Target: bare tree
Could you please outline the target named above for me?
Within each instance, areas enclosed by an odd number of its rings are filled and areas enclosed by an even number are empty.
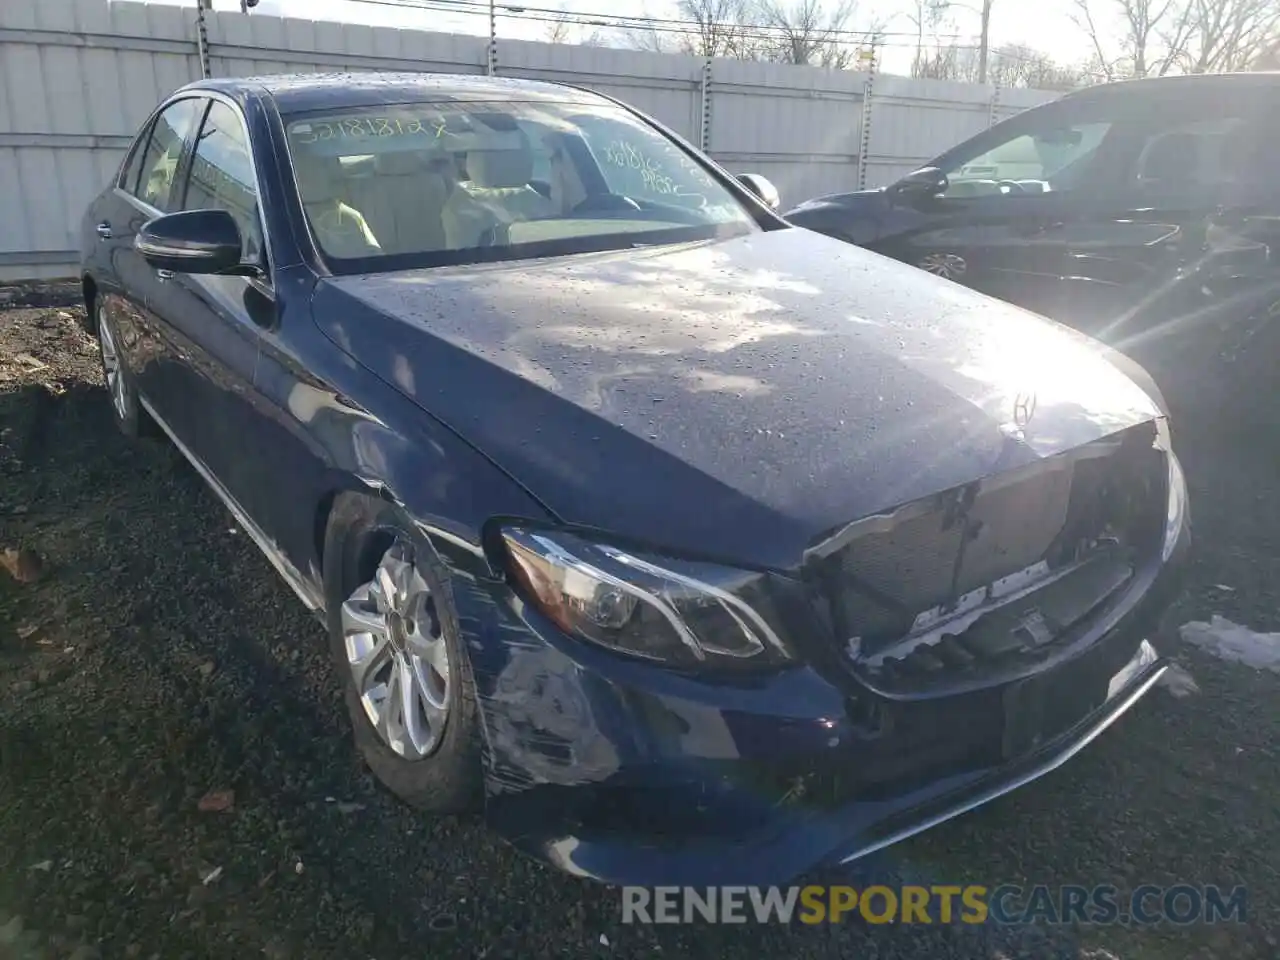
[[[701,57],[742,57],[749,23],[747,0],[679,0],[674,9],[684,24],[682,29],[663,30],[653,26],[646,28],[629,28],[624,31],[624,37],[628,44],[638,49],[665,53],[678,52]]]
[[[770,38],[771,54],[768,58],[787,63],[842,67],[852,62],[855,55],[842,40],[843,32],[853,13],[853,0],[840,0],[827,9],[822,0],[794,0],[790,5],[778,0],[760,0],[758,9],[759,21],[776,36]]]
[[[695,34],[685,44],[688,52],[701,57],[727,57],[739,55],[748,19],[746,0],[680,0],[676,6],[681,18],[691,22]]]
[[[1186,41],[1176,48],[1180,67],[1188,73],[1226,72],[1245,69],[1273,46],[1280,37],[1280,2],[1276,0],[1190,0]]]
[[[628,28],[619,32],[619,39],[624,45],[633,49],[649,52],[666,54],[680,52],[684,52],[676,41],[679,35],[669,32],[660,32],[655,27],[651,26],[647,28]]]
[[[573,31],[573,24],[567,13],[562,10],[555,14],[546,27],[545,43],[559,44],[571,42]]]
[[[1277,41],[1259,56],[1251,66],[1251,69],[1257,71],[1273,71],[1280,70],[1280,41]]]
[[[915,27],[917,36],[916,51],[912,69],[913,76],[928,76],[930,70],[944,69],[937,60],[938,51],[927,57],[925,49],[925,33],[936,29],[946,15],[951,5],[951,0],[914,0],[914,6],[907,15]]]
[[[1059,64],[1047,54],[1022,44],[1006,44],[991,49],[988,54],[988,80],[1002,87],[1016,87],[1057,90],[1074,89],[1087,81],[1087,75],[1082,68]],[[925,52],[914,75],[921,77],[979,83],[982,68],[980,47],[952,43],[944,45],[940,44]]]
[[[687,27],[673,32],[652,27],[625,30],[622,38],[630,47],[657,52],[681,52],[702,57],[728,57],[820,66],[836,69],[858,68],[860,51],[868,45],[875,47],[875,39],[887,25],[881,18],[873,19],[863,31],[851,31],[846,28],[854,13],[854,0],[679,0],[676,7]],[[867,43],[857,42],[857,34],[866,34]]]
[[[988,77],[990,26],[991,13],[994,0],[983,0],[980,12],[980,36],[978,82],[982,84],[987,83]]]
[[[1074,0],[1076,24],[1087,34],[1094,48],[1096,69],[1107,78],[1160,76],[1172,73],[1207,73],[1245,69],[1280,39],[1280,0]]]

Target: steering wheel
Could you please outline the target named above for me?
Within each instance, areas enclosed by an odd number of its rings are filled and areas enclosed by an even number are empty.
[[[588,196],[573,207],[571,213],[575,214],[588,213],[603,213],[636,212],[642,209],[636,201],[620,194],[607,193]]]
[[[1016,181],[1005,179],[997,181],[997,187],[1003,194],[1025,193],[1026,191],[1022,185]]]

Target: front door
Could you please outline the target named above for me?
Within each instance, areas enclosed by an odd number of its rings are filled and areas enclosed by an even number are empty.
[[[275,308],[258,207],[258,191],[248,147],[248,133],[237,107],[220,99],[212,99],[173,197],[179,210],[222,209],[231,213],[239,226],[244,246],[241,260],[261,272],[257,277],[163,274],[149,303],[160,333],[161,348],[172,372],[154,398],[162,417],[173,426],[181,441],[230,497],[242,506],[261,479],[254,474],[253,385],[261,329],[271,324]]]
[[[881,241],[882,251],[928,271],[1043,313],[1058,301],[1071,245],[1090,241],[1096,221],[1105,216],[1098,189],[1108,170],[1112,123],[1088,110],[1082,118],[1055,106],[1030,113],[1022,123],[1014,121],[973,140],[938,161],[948,183],[942,193],[916,201],[922,216],[908,230]]]

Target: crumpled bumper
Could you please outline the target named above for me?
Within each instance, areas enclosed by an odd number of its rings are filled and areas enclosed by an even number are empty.
[[[1029,676],[962,695],[886,704],[887,722],[872,730],[865,722],[865,699],[826,672],[803,666],[758,680],[714,683],[685,677],[571,642],[500,584],[481,585],[456,593],[471,651],[486,745],[487,818],[516,847],[574,874],[618,884],[663,885],[778,884],[816,867],[853,860],[958,815],[1046,774],[1079,752],[1149,691],[1167,666],[1147,640],[1171,598],[1188,535],[1183,530],[1175,551],[1077,646],[1074,653]]]

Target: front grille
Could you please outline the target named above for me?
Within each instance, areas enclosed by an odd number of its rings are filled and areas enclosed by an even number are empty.
[[[867,522],[866,529],[807,570],[857,668],[873,674],[879,686],[913,690],[1007,662],[1011,658],[1041,655],[1131,581],[1134,572],[1158,554],[1168,469],[1163,453],[1153,448],[1154,428],[1148,424],[1009,474],[974,482]]]

